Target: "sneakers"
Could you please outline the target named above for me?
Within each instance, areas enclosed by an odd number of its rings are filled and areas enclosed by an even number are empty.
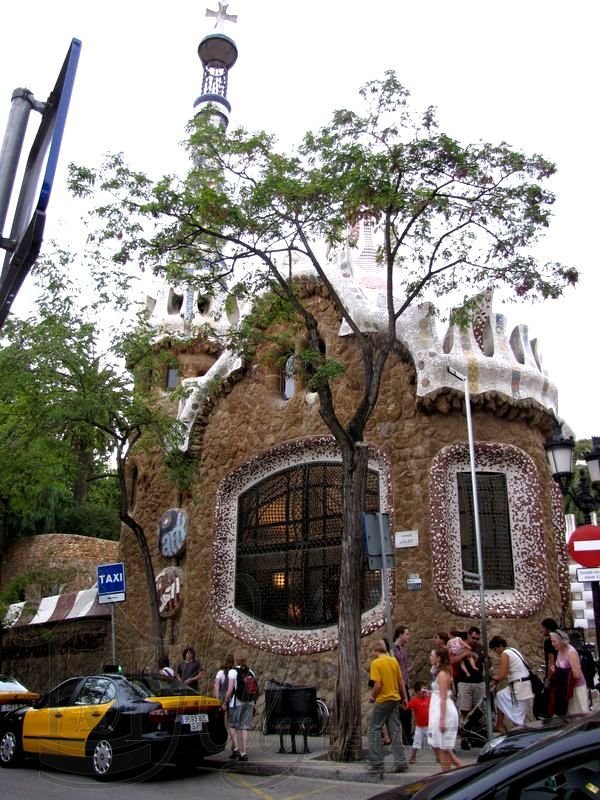
[[[409,769],[408,765],[403,765],[405,766],[397,766],[393,767],[390,771],[392,773],[405,773],[409,771]]]
[[[230,754],[229,759],[232,760],[238,760],[242,757],[241,756],[239,749],[233,749]]]
[[[239,761],[244,762],[248,762],[248,755],[245,753],[239,755]]]

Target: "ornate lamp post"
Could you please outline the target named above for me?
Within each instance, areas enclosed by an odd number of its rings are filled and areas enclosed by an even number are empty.
[[[584,515],[585,524],[591,524],[591,513],[600,509],[600,437],[592,437],[592,450],[584,456],[587,463],[587,470],[581,472],[579,486],[574,490],[568,487],[573,474],[574,466],[573,462],[575,443],[572,436],[567,437],[563,436],[561,426],[557,423],[553,436],[544,444],[553,477],[560,487],[563,496],[570,498],[575,505]],[[591,581],[596,635],[596,650],[600,654],[600,585],[598,581]]]

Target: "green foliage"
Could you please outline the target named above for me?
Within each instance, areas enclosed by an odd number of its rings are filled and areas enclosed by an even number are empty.
[[[170,480],[179,491],[188,493],[192,491],[197,472],[197,461],[188,454],[177,449],[173,449],[165,456],[165,463]]]

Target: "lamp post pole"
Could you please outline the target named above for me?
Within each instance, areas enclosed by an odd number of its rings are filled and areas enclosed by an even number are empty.
[[[483,653],[483,674],[486,703],[486,727],[488,740],[492,740],[492,715],[487,636],[487,627],[485,603],[485,588],[483,568],[483,556],[480,527],[477,482],[476,468],[469,387],[468,377],[449,366],[447,371],[463,383],[464,387],[466,416],[473,501],[473,511],[479,591],[481,637]]]
[[[600,437],[592,437],[592,450],[585,455],[587,470],[581,471],[579,486],[574,490],[569,486],[574,470],[573,459],[575,444],[572,436],[563,436],[561,424],[556,423],[553,436],[546,442],[545,446],[553,477],[560,487],[562,495],[570,498],[574,504],[583,514],[585,523],[590,524],[592,519],[591,513],[600,509],[600,497],[597,492],[600,487]],[[596,581],[591,581],[596,643],[596,654],[600,656],[600,583]],[[592,491],[592,487],[596,490],[595,495]]]

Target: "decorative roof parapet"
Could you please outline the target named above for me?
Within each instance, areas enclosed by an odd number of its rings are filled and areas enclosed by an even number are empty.
[[[483,350],[479,345],[473,323],[465,327],[454,324],[450,326],[442,345],[437,334],[432,304],[425,303],[408,310],[397,323],[397,336],[413,356],[417,375],[417,397],[424,397],[447,388],[461,391],[462,387],[449,375],[448,366],[468,376],[470,394],[499,393],[514,401],[532,399],[554,414],[558,413],[557,390],[542,369],[537,352],[537,343],[530,344],[526,325],[518,325],[508,339],[506,329],[506,320],[503,315],[490,313],[486,320]]]

